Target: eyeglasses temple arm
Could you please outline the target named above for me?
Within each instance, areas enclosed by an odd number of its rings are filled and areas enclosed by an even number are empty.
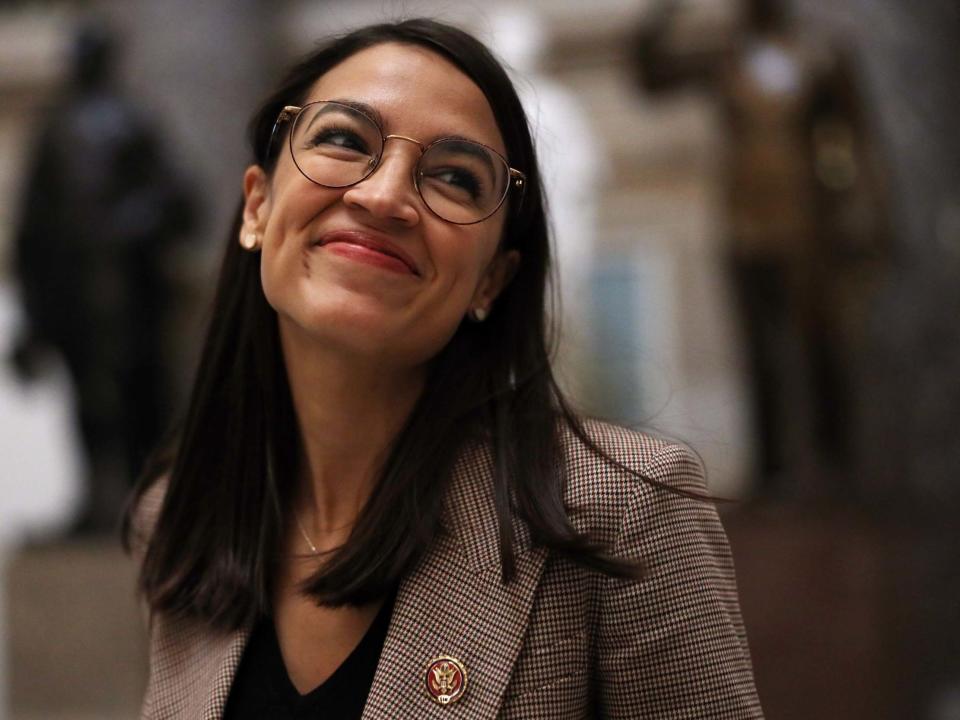
[[[271,153],[275,137],[278,129],[281,124],[297,116],[301,111],[303,107],[287,105],[282,108],[272,128],[266,151],[265,160],[269,158]]]

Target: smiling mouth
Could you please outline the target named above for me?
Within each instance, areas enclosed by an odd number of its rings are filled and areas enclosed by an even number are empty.
[[[411,258],[387,241],[376,238],[362,232],[341,230],[326,233],[313,243],[313,247],[325,247],[336,253],[358,261],[364,261],[387,269],[410,274],[420,277],[419,270]]]

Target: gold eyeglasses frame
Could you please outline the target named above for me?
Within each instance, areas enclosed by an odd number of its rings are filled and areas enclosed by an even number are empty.
[[[266,157],[269,157],[278,131],[282,124],[289,122],[293,125],[300,114],[308,107],[319,104],[328,104],[341,105],[362,116],[381,133],[381,152],[368,172],[356,181],[342,185],[326,185],[308,176],[300,167],[293,149],[293,132],[288,132],[288,147],[295,165],[300,173],[311,182],[319,186],[333,189],[350,187],[364,181],[373,175],[379,167],[383,155],[382,150],[388,139],[398,139],[418,145],[422,156],[433,146],[442,142],[454,140],[464,142],[463,138],[439,137],[427,145],[412,137],[396,134],[384,135],[378,123],[361,110],[336,101],[318,100],[299,106],[287,105],[282,108],[273,126],[268,144]],[[526,176],[523,172],[512,167],[504,156],[492,147],[469,139],[469,142],[488,150],[501,160],[508,171],[508,180],[501,197],[495,207],[486,215],[479,219],[466,222],[457,222],[444,217],[437,213],[424,198],[420,187],[418,171],[414,171],[413,182],[418,195],[426,208],[434,215],[447,222],[458,225],[470,225],[482,222],[496,214],[503,205],[512,189],[520,193],[519,205],[522,200],[526,182]]]

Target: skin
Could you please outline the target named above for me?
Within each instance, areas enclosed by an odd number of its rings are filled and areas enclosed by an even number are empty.
[[[500,251],[504,209],[482,223],[457,226],[432,215],[417,193],[411,176],[421,150],[411,142],[389,140],[376,173],[351,188],[329,189],[310,182],[296,168],[288,151],[283,151],[272,177],[255,165],[244,172],[244,222],[240,237],[255,232],[262,243],[261,276],[266,299],[277,312],[280,338],[302,441],[300,492],[293,510],[320,551],[342,545],[365,502],[385,453],[423,388],[428,363],[445,345],[471,308],[489,310],[520,262],[516,251]],[[317,79],[306,101],[342,99],[367,103],[382,114],[385,134],[402,134],[426,144],[442,136],[461,135],[506,152],[491,109],[481,90],[451,63],[425,48],[389,43],[362,50]],[[274,620],[287,669],[295,686],[303,693],[326,680],[358,643],[375,615],[380,603],[361,608],[319,608],[297,591],[298,584],[316,570],[322,559],[309,554],[295,522],[290,521],[286,539],[287,552],[276,579]],[[346,241],[317,246],[317,241],[336,231],[350,231],[399,249],[415,267],[415,273]]]

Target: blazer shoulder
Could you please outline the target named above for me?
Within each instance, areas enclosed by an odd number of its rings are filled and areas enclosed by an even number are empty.
[[[637,484],[649,480],[685,491],[702,492],[704,484],[704,470],[698,456],[687,445],[675,440],[597,420],[589,419],[580,422],[588,438],[604,455],[599,454],[587,445],[567,427],[563,434],[563,445],[567,472],[573,484],[578,480],[624,483],[631,489],[635,489]]]
[[[604,533],[604,529],[610,530],[637,495],[647,497],[650,503],[656,503],[660,495],[679,497],[684,494],[698,495],[707,498],[704,469],[697,455],[686,445],[670,439],[597,420],[588,419],[581,422],[587,437],[600,452],[590,447],[569,428],[563,430],[565,500],[572,520],[578,529]]]
[[[131,517],[129,541],[132,553],[138,560],[142,560],[151,539],[164,504],[169,483],[169,476],[163,475],[153,480],[144,491],[135,497]]]

